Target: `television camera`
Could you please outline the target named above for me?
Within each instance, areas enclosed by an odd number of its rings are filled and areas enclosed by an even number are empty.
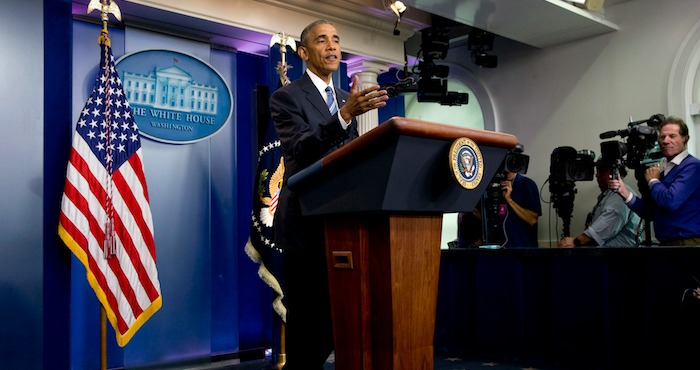
[[[507,173],[515,173],[526,174],[529,164],[529,156],[522,153],[524,148],[522,144],[517,144],[515,148],[511,149],[506,155],[488,186],[482,198],[482,214],[485,215],[483,225],[484,244],[489,245],[502,245],[504,241],[503,229],[498,221],[501,205],[505,203],[503,196],[503,192],[501,183],[507,179]]]
[[[420,51],[418,52],[422,57],[409,73],[407,65],[403,67],[403,71],[392,69],[387,81],[381,81],[384,76],[380,76],[380,86],[387,91],[389,97],[393,97],[399,94],[416,92],[418,102],[434,102],[449,106],[458,106],[468,104],[469,98],[467,93],[448,91],[448,84],[449,66],[434,63],[446,58],[449,47],[449,29],[441,27],[429,27],[421,31]],[[407,64],[407,56],[405,56]]]
[[[554,149],[551,156],[549,181],[550,199],[559,216],[563,221],[563,232],[562,237],[570,236],[570,224],[576,191],[575,182],[580,181],[588,181],[593,180],[595,164],[594,162],[595,156],[594,152],[586,149],[578,151],[572,147],[567,146],[563,146]]]
[[[633,170],[642,198],[650,196],[648,184],[644,177],[644,173],[647,168],[658,163],[663,156],[658,143],[658,128],[665,119],[663,114],[656,114],[645,120],[629,122],[627,128],[615,131],[608,131],[600,134],[600,139],[608,139],[618,136],[624,140],[612,140],[600,142],[602,159],[613,165],[613,178],[618,178],[621,165]],[[646,238],[642,245],[652,245],[651,238],[650,220],[644,217]]]
[[[662,114],[656,114],[645,120],[630,122],[627,128],[615,131],[608,131],[600,134],[600,139],[608,139],[617,136],[627,140],[623,141],[614,140],[601,142],[601,151],[602,159],[618,167],[623,165],[630,169],[636,170],[639,169],[643,170],[659,162],[662,156],[658,142],[658,127],[665,118]]]

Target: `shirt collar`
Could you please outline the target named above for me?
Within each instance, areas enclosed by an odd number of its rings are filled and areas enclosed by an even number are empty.
[[[686,149],[674,157],[674,158],[670,161],[676,165],[679,165],[689,154],[687,150],[688,149]]]
[[[674,165],[680,165],[680,164],[689,154],[687,149],[680,153],[675,156],[670,162],[671,163]],[[662,169],[667,167],[666,166],[670,163],[667,159],[668,158],[663,158],[660,162],[660,166]]]
[[[335,95],[334,84],[333,86],[333,81],[331,78],[331,83],[327,84],[318,76],[311,71],[311,70],[307,68],[306,72],[309,76],[310,77],[312,82],[317,89],[325,98],[326,94],[325,90],[327,86],[330,86],[333,90]]]

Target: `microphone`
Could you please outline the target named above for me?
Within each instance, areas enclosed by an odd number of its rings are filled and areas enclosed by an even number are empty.
[[[619,135],[623,136],[624,135],[622,134],[627,132],[627,130],[622,130],[618,131],[607,131],[600,134],[599,137],[601,139],[609,139]]]
[[[631,118],[628,124],[629,128],[630,127],[637,125],[646,123],[650,126],[658,126],[665,118],[666,117],[662,114],[654,114],[656,115],[652,115],[649,119],[636,121],[631,121]]]

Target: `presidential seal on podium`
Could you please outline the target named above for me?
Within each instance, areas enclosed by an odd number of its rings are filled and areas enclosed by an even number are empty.
[[[449,161],[451,172],[456,181],[463,187],[470,190],[476,188],[482,180],[484,163],[481,151],[474,141],[466,137],[462,137],[455,140],[451,146],[449,154]]]

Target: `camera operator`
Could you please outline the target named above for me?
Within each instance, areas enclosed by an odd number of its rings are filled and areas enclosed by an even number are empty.
[[[499,210],[499,222],[503,224],[503,228],[505,235],[505,240],[502,246],[508,248],[538,248],[537,222],[542,213],[539,198],[539,192],[536,183],[531,179],[519,173],[511,172],[507,172],[505,180],[501,182],[501,187],[505,204],[501,204]]]
[[[615,164],[599,158],[595,163],[596,171],[596,179],[601,192],[596,203],[586,221],[586,229],[576,237],[563,237],[559,243],[559,247],[566,248],[581,246],[626,247],[637,246],[637,236],[641,234],[643,225],[639,216],[626,207],[623,200],[607,187],[614,167],[619,171],[620,180],[626,176],[626,169],[622,167],[617,168]]]
[[[472,212],[460,214],[458,220],[459,240],[458,245],[465,248],[470,247],[479,247],[485,245],[497,245],[508,248],[538,248],[537,223],[541,213],[541,207],[538,188],[534,181],[522,174],[527,172],[529,156],[522,154],[523,146],[519,144],[509,152],[497,172],[482,199]]]
[[[674,117],[667,117],[659,126],[658,141],[664,158],[658,166],[651,166],[645,170],[644,177],[648,185],[651,199],[639,198],[632,193],[620,179],[610,179],[608,183],[609,188],[618,192],[632,210],[644,218],[653,220],[655,234],[661,245],[677,246],[682,245],[700,245],[700,161],[687,152],[687,143],[689,139],[688,128],[682,119]]]

